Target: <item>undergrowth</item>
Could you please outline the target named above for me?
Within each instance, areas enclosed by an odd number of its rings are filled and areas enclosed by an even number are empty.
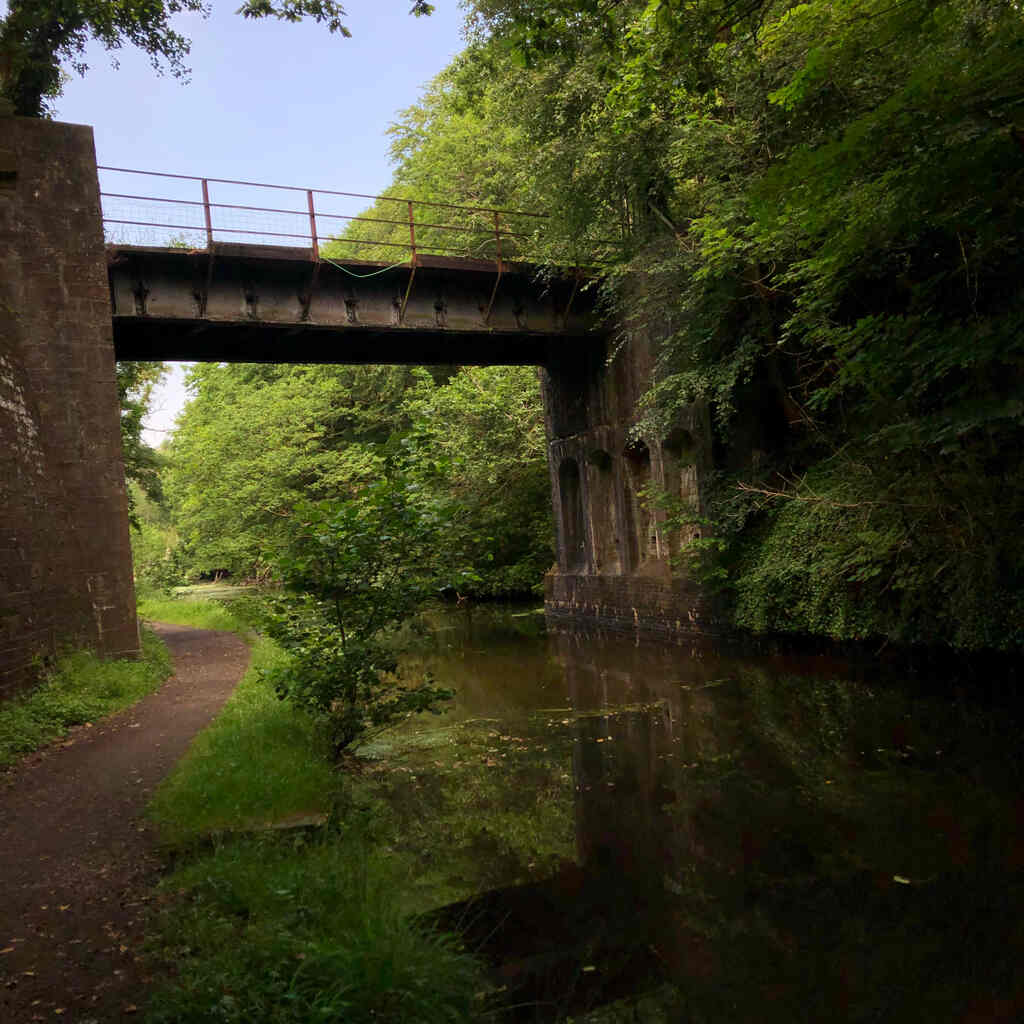
[[[39,686],[0,705],[0,768],[6,767],[22,756],[65,734],[71,726],[92,722],[132,704],[158,687],[171,674],[171,661],[165,646],[150,630],[142,629],[142,657],[137,660],[103,660],[91,651],[80,651],[60,657]]]
[[[157,935],[165,958],[176,967],[176,979],[155,993],[146,1018],[152,1024],[206,1024],[210,1021],[287,1024],[325,1021],[448,1024],[471,1020],[485,987],[476,961],[462,951],[454,937],[422,928],[395,907],[393,871],[387,862],[355,835],[329,829],[315,838],[265,835],[223,843],[178,869],[167,885],[184,893],[160,912]]]

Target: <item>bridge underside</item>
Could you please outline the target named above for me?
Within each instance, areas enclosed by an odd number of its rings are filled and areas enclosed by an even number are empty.
[[[211,251],[108,246],[108,264],[116,355],[119,359],[301,363],[371,363],[452,365],[547,365],[562,350],[601,340],[594,328],[591,298],[573,278],[540,280],[534,268],[492,262],[420,256],[415,265],[390,266],[362,261],[316,261],[308,249],[216,244]]]
[[[544,365],[550,360],[551,337],[537,334],[501,335],[483,331],[454,332],[421,328],[404,328],[399,331],[359,326],[202,321],[184,329],[180,319],[147,317],[115,317],[114,322],[115,351],[118,359],[202,362],[226,362],[427,365]]]

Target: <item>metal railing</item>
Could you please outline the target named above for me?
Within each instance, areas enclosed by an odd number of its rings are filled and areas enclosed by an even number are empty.
[[[374,195],[101,166],[103,221],[108,242],[211,250],[215,242],[232,241],[308,248],[311,260],[356,258],[374,260],[416,263],[416,255],[444,255],[497,261],[536,258],[543,247],[542,228],[548,214],[486,207],[475,207],[385,195]],[[139,194],[145,189],[116,188],[128,176],[161,180],[163,195]],[[281,196],[277,205],[258,205],[260,199]]]

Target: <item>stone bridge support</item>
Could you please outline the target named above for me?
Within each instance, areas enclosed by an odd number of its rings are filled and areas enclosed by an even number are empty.
[[[9,695],[32,679],[33,662],[66,646],[90,645],[106,656],[133,655],[139,650],[121,449],[113,340],[92,128],[0,116],[0,697]]]
[[[563,346],[541,371],[558,559],[545,581],[545,605],[549,617],[630,629],[636,628],[682,637],[718,633],[714,612],[701,589],[689,580],[678,555],[686,542],[700,533],[699,525],[669,528],[664,507],[657,507],[655,495],[663,495],[677,507],[702,512],[700,480],[711,464],[711,430],[707,409],[694,405],[664,437],[643,436],[638,427],[640,398],[649,386],[653,361],[651,345],[636,339],[612,356],[600,345]]]

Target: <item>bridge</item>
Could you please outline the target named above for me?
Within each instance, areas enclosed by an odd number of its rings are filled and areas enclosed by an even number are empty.
[[[653,338],[634,338],[610,360],[579,256],[567,245],[561,258],[546,236],[542,214],[97,167],[91,128],[0,115],[0,418],[0,699],[30,681],[32,662],[64,647],[88,645],[108,656],[132,655],[139,648],[114,359],[361,363],[532,364],[539,366],[545,413],[558,563],[547,576],[545,606],[552,617],[688,636],[713,627],[698,589],[669,567],[682,539],[642,497],[651,486],[697,504],[701,474],[710,467],[710,423],[702,406],[686,411],[664,437],[639,437],[637,408],[651,378]],[[571,268],[562,274],[537,273],[537,259]],[[125,185],[133,177],[162,189]]]
[[[585,274],[577,268],[544,275],[522,256],[538,243],[546,217],[537,213],[233,180],[195,177],[99,166],[116,353],[119,359],[317,363],[494,364],[546,365],[559,349],[599,336]],[[124,244],[124,236],[162,244]],[[371,216],[360,208],[372,201]]]

